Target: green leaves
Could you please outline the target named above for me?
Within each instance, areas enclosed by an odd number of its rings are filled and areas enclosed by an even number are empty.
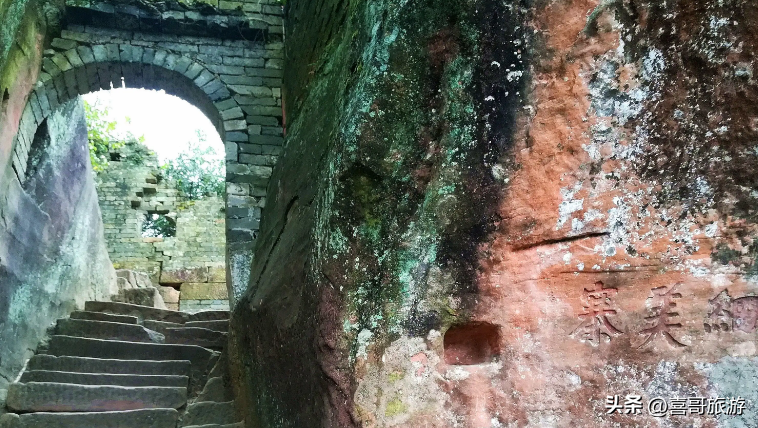
[[[202,148],[198,144],[190,143],[188,151],[179,155],[176,159],[169,160],[162,166],[164,178],[171,182],[190,200],[197,200],[207,196],[217,195],[222,197],[225,189],[224,164],[223,160],[218,158],[214,149],[210,147]]]
[[[144,138],[143,136],[135,137],[131,132],[127,132],[124,136],[118,136],[116,130],[117,122],[108,119],[109,113],[108,108],[97,103],[91,104],[85,100],[84,104],[88,131],[89,149],[92,166],[95,172],[100,172],[107,168],[110,158],[110,152],[115,151],[123,147],[127,141],[134,140],[142,142]],[[127,124],[130,118],[126,118]]]

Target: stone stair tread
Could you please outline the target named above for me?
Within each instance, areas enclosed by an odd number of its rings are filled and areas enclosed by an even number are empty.
[[[163,375],[112,374],[94,373],[83,373],[40,370],[26,370],[22,375],[19,382],[23,383],[34,382],[43,382],[88,385],[140,386],[148,386],[187,387],[189,380],[189,376]]]
[[[178,328],[167,328],[163,330],[166,343],[195,345],[210,348],[214,348],[219,349],[224,347],[227,342],[227,333],[198,327],[182,327]]]
[[[140,325],[122,323],[107,321],[99,321],[67,318],[65,319],[58,319],[56,327],[56,334],[70,336],[103,339],[110,339],[140,342],[162,343],[166,340],[162,334],[146,328]]]
[[[137,316],[140,320],[147,319],[161,321],[165,321],[183,324],[190,319],[190,314],[182,312],[164,309],[160,309],[144,306],[117,302],[87,301],[85,304],[85,311],[111,313],[119,315],[124,315]]]
[[[193,396],[201,391],[206,375],[212,368],[218,358],[218,353],[209,349],[194,345],[146,343],[84,338],[56,335],[50,339],[48,354],[59,356],[71,356],[113,359],[148,360],[187,360],[191,361],[190,384],[190,391]]]
[[[70,316],[71,319],[79,319],[97,321],[106,321],[117,322],[127,324],[138,324],[138,318],[134,316],[124,315],[117,315],[100,312],[78,311],[74,311]]]
[[[187,327],[197,327],[204,328],[221,332],[227,332],[229,325],[229,320],[211,320],[207,321],[189,321],[184,325]]]
[[[193,358],[203,357],[206,362],[213,355],[213,351],[194,345],[145,343],[77,337],[61,335],[54,335],[51,339],[48,354],[58,356],[72,356],[96,358],[117,359],[121,358],[135,360],[188,360],[194,363]]]
[[[185,326],[185,324],[175,323],[163,321],[149,320],[144,320],[142,324],[147,328],[158,332],[163,333],[166,328],[180,328]]]
[[[180,387],[133,387],[71,384],[40,382],[31,382],[27,383],[13,383],[9,386],[6,405],[9,410],[16,412],[95,412],[133,410],[151,408],[180,408],[187,404],[187,389]]]
[[[233,401],[223,402],[214,402],[202,401],[193,403],[188,405],[180,426],[185,427],[196,425],[210,425],[217,424],[221,425],[238,423]]]
[[[242,422],[237,422],[239,423],[227,424],[220,425],[218,424],[212,424],[198,425],[186,426],[183,428],[244,428],[244,423]]]
[[[70,356],[35,355],[30,360],[26,370],[40,370],[100,374],[125,374],[148,375],[172,375],[185,376],[190,373],[191,365],[190,360],[165,360],[161,361],[126,359],[106,359]]]
[[[141,409],[139,410],[96,412],[61,412],[51,413],[45,412],[21,414],[21,415],[6,414],[4,419],[0,417],[0,427],[7,428],[143,428],[175,428],[180,413],[174,409]],[[5,419],[7,425],[2,425]]]
[[[201,311],[190,314],[189,313],[186,321],[192,322],[193,321],[213,321],[230,320],[230,312],[227,310],[208,310],[206,311]]]

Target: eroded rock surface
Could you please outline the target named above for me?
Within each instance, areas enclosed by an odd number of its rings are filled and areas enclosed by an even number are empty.
[[[25,362],[34,352],[38,343],[54,320],[70,313],[89,299],[107,299],[116,291],[116,276],[107,254],[88,150],[86,127],[82,102],[72,102],[48,119],[35,140],[30,157],[28,178],[22,186],[8,167],[0,200],[0,319],[0,390],[12,381]]]
[[[753,426],[758,416],[755,273],[757,126],[754,76],[758,11],[748,1],[698,2],[598,1],[538,2],[384,0],[368,2],[290,1],[285,76],[287,143],[268,190],[250,287],[236,308],[231,322],[232,372],[252,426],[392,427],[611,426]],[[741,415],[666,414],[666,420],[652,415],[646,405],[658,396],[674,407],[678,398],[740,397],[747,403]],[[622,410],[608,413],[608,396],[619,396]],[[639,415],[625,401],[638,394],[643,405]]]

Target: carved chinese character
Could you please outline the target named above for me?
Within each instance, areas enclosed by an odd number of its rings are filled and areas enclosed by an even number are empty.
[[[732,299],[729,295],[727,290],[724,290],[713,298],[709,300],[710,309],[704,322],[704,328],[707,333],[723,331],[728,331],[732,329],[733,317],[731,310]]]
[[[748,296],[735,299],[732,303],[731,308],[734,320],[734,329],[749,333],[756,331],[756,324],[758,321],[758,297],[754,296]]]
[[[580,340],[585,340],[594,346],[598,345],[602,339],[609,341],[612,336],[624,333],[611,323],[607,316],[618,313],[613,306],[611,298],[618,292],[613,288],[604,288],[604,284],[600,281],[595,283],[593,288],[585,288],[582,299],[583,311],[578,315],[582,322],[570,335],[577,335]]]
[[[650,315],[644,318],[652,326],[644,329],[639,333],[647,335],[646,339],[638,348],[645,346],[658,336],[663,336],[669,344],[675,347],[683,347],[687,346],[675,338],[669,329],[682,327],[682,323],[672,322],[671,318],[679,316],[678,312],[675,312],[676,304],[674,300],[682,297],[681,293],[674,292],[680,283],[670,287],[662,286],[651,289],[652,297],[647,299],[652,301]]]

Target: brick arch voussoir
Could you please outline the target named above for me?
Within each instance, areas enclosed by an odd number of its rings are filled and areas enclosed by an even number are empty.
[[[121,87],[122,82],[128,87],[162,90],[185,100],[199,108],[214,124],[222,140],[226,142],[228,135],[236,140],[247,140],[247,124],[242,110],[225,84],[204,65],[186,56],[166,50],[114,43],[110,44],[79,44],[75,48],[44,55],[42,63],[42,72],[28,100],[22,115],[16,140],[18,178],[23,182],[25,165],[33,138],[39,125],[53,112],[67,102],[87,93]]]

